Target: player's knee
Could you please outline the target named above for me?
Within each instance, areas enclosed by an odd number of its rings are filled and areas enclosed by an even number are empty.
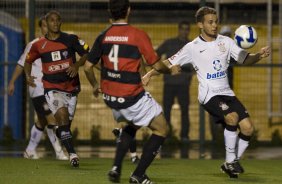
[[[233,112],[228,114],[224,117],[226,124],[233,126],[236,126],[238,124],[239,118],[238,114],[235,112]]]
[[[244,120],[239,124],[240,126],[240,130],[244,135],[251,136],[254,132],[254,127],[250,121],[248,120]]]
[[[165,117],[164,119],[163,115],[161,115],[159,116],[153,120],[153,121],[149,127],[152,129],[153,133],[160,136],[165,137],[167,136],[169,130],[168,125],[166,122]]]

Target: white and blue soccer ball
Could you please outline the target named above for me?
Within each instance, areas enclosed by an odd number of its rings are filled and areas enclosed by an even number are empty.
[[[244,49],[248,49],[252,47],[256,44],[257,40],[258,39],[256,29],[255,31],[254,27],[247,25],[241,25],[240,27],[236,29],[234,39],[237,45],[242,48]]]

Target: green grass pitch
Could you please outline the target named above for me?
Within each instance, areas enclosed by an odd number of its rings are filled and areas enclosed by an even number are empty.
[[[244,160],[240,163],[244,166],[246,173],[240,175],[238,179],[231,179],[225,174],[221,173],[219,167],[224,160],[193,160],[171,159],[156,159],[147,172],[148,176],[156,183],[173,184],[224,184],[228,183],[257,184],[282,184],[282,160]],[[29,160],[21,158],[0,158],[0,184],[83,184],[106,184],[110,183],[107,178],[107,172],[111,167],[112,159],[103,159],[99,158],[87,159],[81,159],[80,164],[80,168],[77,169],[71,168],[68,161],[59,161],[52,159]],[[121,179],[121,183],[128,183],[129,177],[135,166],[127,159],[125,159],[123,167],[123,171]]]

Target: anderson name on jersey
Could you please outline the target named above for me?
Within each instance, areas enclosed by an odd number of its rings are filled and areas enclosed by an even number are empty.
[[[218,35],[214,41],[208,42],[206,41],[200,36],[196,38],[191,42],[187,44],[177,53],[168,59],[172,65],[183,65],[189,63],[191,63],[197,73],[197,77],[199,82],[198,93],[198,98],[200,103],[204,104],[208,102],[213,96],[219,95],[236,96],[232,90],[229,85],[227,75],[227,68],[229,67],[230,57],[234,58],[239,64],[242,64],[248,55],[248,52],[244,50],[237,46],[235,42],[230,38],[222,35]]]

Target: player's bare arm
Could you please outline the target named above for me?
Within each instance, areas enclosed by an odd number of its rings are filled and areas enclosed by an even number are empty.
[[[165,61],[160,61],[153,65],[153,69],[148,72],[147,74],[142,77],[142,81],[143,85],[148,85],[149,82],[151,77],[158,75],[161,73],[170,73],[172,75],[179,74],[181,70],[180,66],[178,65],[171,65],[171,63],[167,60],[163,60]]]
[[[31,86],[32,87],[36,87],[36,85],[34,81],[35,78],[36,80],[36,77],[32,76],[31,75],[32,64],[31,64],[27,62],[25,62],[24,67],[25,74],[27,85]]]
[[[95,76],[93,69],[93,65],[94,66],[91,62],[87,61],[86,61],[84,65],[84,71],[87,78],[89,82],[93,88],[93,95],[96,97],[98,97],[98,95],[100,92],[100,88]]]
[[[18,65],[17,65],[12,75],[12,77],[10,81],[9,80],[8,89],[8,93],[10,96],[13,95],[15,87],[14,84],[15,82],[18,78],[23,72],[23,70],[24,70],[22,66]]]
[[[77,74],[80,66],[83,66],[85,63],[87,58],[87,54],[84,54],[79,60],[79,61],[70,66],[66,71],[69,76],[71,77],[75,77]]]
[[[259,52],[254,54],[249,54],[245,60],[243,64],[246,65],[251,65],[256,63],[262,59],[268,57],[270,55],[271,51],[270,47],[268,46],[261,48]]]

